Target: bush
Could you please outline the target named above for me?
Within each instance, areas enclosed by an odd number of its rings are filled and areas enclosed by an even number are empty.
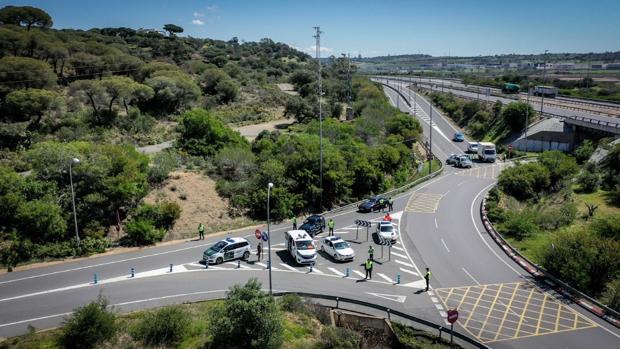
[[[182,341],[188,331],[190,323],[188,315],[180,306],[168,306],[158,310],[148,313],[136,326],[132,331],[132,336],[145,344],[151,346],[173,346]]]
[[[529,115],[530,120],[535,114],[532,107],[526,103],[522,102],[511,102],[504,107],[501,112],[501,117],[504,121],[510,128],[514,132],[522,130],[525,126],[526,115]]]
[[[547,168],[549,172],[550,186],[559,189],[559,182],[572,176],[579,170],[579,168],[574,158],[567,155],[559,151],[553,150],[555,151],[545,151],[538,156],[538,163]]]
[[[156,228],[153,223],[147,220],[143,219],[131,219],[125,226],[125,231],[127,235],[127,239],[130,244],[137,246],[150,245],[162,240],[165,234],[165,230]]]
[[[286,294],[280,298],[279,303],[280,309],[288,312],[297,313],[306,313],[308,310],[306,305],[303,300],[299,295],[293,294]]]
[[[500,174],[498,182],[499,187],[506,193],[520,200],[524,200],[538,197],[542,192],[544,190],[548,188],[550,184],[549,173],[548,169],[536,163],[525,163],[506,169]]]
[[[360,334],[354,331],[344,328],[332,326],[324,328],[321,334],[321,340],[322,348],[329,349],[356,349],[360,348],[361,340],[362,339]]]
[[[568,201],[563,203],[560,207],[547,208],[541,212],[536,213],[532,211],[536,225],[543,229],[551,230],[555,230],[561,227],[570,225],[576,217],[577,213],[577,209],[573,201]]]
[[[143,204],[138,207],[135,214],[136,218],[150,222],[157,228],[169,230],[173,227],[176,220],[180,217],[181,209],[177,203],[167,201],[163,201],[156,204]]]
[[[164,151],[157,154],[153,159],[153,164],[149,167],[148,172],[148,179],[151,184],[160,184],[164,182],[168,177],[169,173],[178,167],[178,161],[177,156],[175,153],[168,151]]]
[[[600,174],[596,172],[582,171],[576,179],[576,183],[580,185],[580,190],[585,193],[591,193],[597,191],[600,187],[602,179]]]
[[[589,159],[593,152],[594,152],[595,148],[591,140],[585,140],[581,145],[574,150],[574,155],[578,163],[583,163]]]
[[[261,290],[261,285],[257,279],[250,279],[244,286],[236,285],[229,290],[225,301],[211,311],[209,330],[213,340],[211,348],[279,348],[282,343],[283,327],[281,315],[273,299]]]
[[[600,236],[605,237],[612,238],[620,242],[620,215],[613,215],[599,216],[593,220],[590,226],[591,230],[596,233]]]
[[[499,227],[499,231],[518,240],[522,240],[522,239],[535,234],[539,232],[539,228],[535,222],[535,215],[533,211],[525,210],[521,212],[506,212],[503,222]]]
[[[85,349],[92,348],[114,338],[117,332],[116,315],[107,309],[107,300],[100,296],[97,300],[90,303],[82,307],[77,308],[69,318],[65,319],[63,331],[59,339],[59,344],[65,348]]]
[[[611,308],[617,311],[620,311],[620,278],[617,278],[612,281],[608,283],[606,289],[601,298],[602,302]]]

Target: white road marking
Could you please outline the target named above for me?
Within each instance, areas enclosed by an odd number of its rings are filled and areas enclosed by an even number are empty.
[[[406,256],[396,252],[391,252],[391,254],[404,259],[408,259],[407,258]]]
[[[353,269],[352,271],[356,274],[361,277],[364,277],[365,279],[365,274],[357,270]]]
[[[438,229],[438,224],[436,216],[434,220],[436,229]]]
[[[481,285],[480,284],[467,270],[463,267],[462,269],[466,275],[467,274],[477,285]]]
[[[264,263],[259,262],[255,262],[255,264],[260,266],[264,268],[267,268],[267,265]]]
[[[398,246],[395,245],[391,247],[399,251],[404,251],[404,249]]]
[[[226,264],[232,265],[236,267],[237,267],[238,264],[239,266],[239,268],[248,269],[254,269],[247,266],[242,263],[232,262],[226,262]]]
[[[418,274],[420,273],[416,266],[415,265],[401,261],[397,259],[394,261],[402,265],[406,265],[404,266],[415,268],[417,270]]]
[[[383,294],[379,293],[365,292],[365,293],[381,298],[397,302],[402,303],[404,303],[406,299],[406,296],[399,295]]]
[[[443,318],[447,318],[447,313],[445,311],[441,311],[439,312],[441,317]]]
[[[298,270],[297,269],[293,267],[288,265],[289,264],[282,263],[278,263],[282,266],[290,270],[298,272],[300,271]]]
[[[345,275],[345,274],[336,269],[331,267],[327,267],[328,271],[329,270],[333,273],[340,276],[344,277]]]
[[[319,274],[323,274],[325,273],[320,270],[314,267],[313,266],[311,270],[309,266],[308,268],[308,271],[314,272]]]
[[[440,304],[434,304],[434,305],[438,310],[443,311],[444,309],[444,307]]]
[[[437,303],[439,303],[439,300],[435,297],[431,297],[432,302]]]
[[[382,278],[388,282],[393,283],[394,281],[389,277],[384,274],[380,273],[377,273],[378,276]]]
[[[417,276],[419,276],[419,274],[413,271],[408,270],[403,268],[399,268],[399,270],[401,270],[403,272],[411,274]]]
[[[450,253],[450,251],[443,238],[441,238],[441,241],[448,253]]]

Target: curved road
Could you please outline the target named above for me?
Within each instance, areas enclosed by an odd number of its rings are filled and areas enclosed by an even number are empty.
[[[615,348],[620,346],[619,331],[534,283],[525,271],[505,256],[485,232],[479,216],[480,201],[501,170],[510,164],[476,164],[473,169],[464,171],[447,167],[442,175],[396,197],[393,223],[401,235],[400,241],[389,250],[378,245],[374,233],[374,224],[382,219],[384,213],[358,213],[351,210],[327,214],[336,221],[336,233],[349,241],[356,253],[356,261],[349,263],[337,263],[322,254],[313,270],[295,265],[284,249],[283,232],[291,227],[287,224],[272,225],[273,289],[277,291],[303,291],[349,297],[385,305],[437,323],[444,322],[447,308],[459,308],[460,316],[456,329],[498,348]],[[205,246],[226,236],[214,234],[203,241],[186,241],[175,244],[144,249],[0,275],[0,336],[12,336],[26,332],[29,324],[38,328],[57,326],[75,307],[95,299],[100,292],[121,312],[167,304],[221,297],[229,286],[256,276],[268,288],[268,274],[265,261],[233,262],[207,268],[198,263]],[[433,151],[442,161],[450,153],[462,152],[464,145],[450,142],[454,127],[434,108],[433,113]],[[372,280],[364,280],[361,266],[370,245],[374,245],[376,262]],[[416,114],[428,136],[430,111],[428,103],[417,95]],[[385,89],[392,102],[403,110],[413,113],[392,90]],[[423,272],[428,266],[433,273],[430,292],[424,292]],[[247,237],[255,247],[253,228],[230,234]],[[373,225],[368,231],[355,225],[357,219],[371,221]],[[129,277],[129,268],[135,268],[135,277]]]

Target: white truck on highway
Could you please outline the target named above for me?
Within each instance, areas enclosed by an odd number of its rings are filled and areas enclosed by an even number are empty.
[[[557,88],[553,86],[535,86],[533,93],[536,96],[542,96],[546,97],[555,98],[558,94],[558,88]]]
[[[479,160],[486,162],[495,162],[496,158],[496,149],[495,144],[488,142],[479,142],[478,145],[477,152]]]
[[[304,230],[293,230],[285,232],[285,243],[287,249],[295,261],[299,264],[315,265],[314,264],[317,258],[317,252],[312,237]]]

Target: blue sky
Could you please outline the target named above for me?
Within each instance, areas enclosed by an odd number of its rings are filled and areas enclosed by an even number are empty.
[[[228,40],[234,36],[247,41],[254,41],[267,37],[313,52],[313,26],[320,26],[324,33],[322,37],[323,56],[333,54],[348,53],[366,56],[412,53],[461,56],[513,53],[542,53],[546,48],[551,52],[596,52],[620,50],[620,0],[577,1],[573,0],[524,0],[518,1],[492,0],[408,0],[359,1],[289,0],[260,1],[240,0],[176,0],[172,1],[154,0],[145,1],[125,0],[52,0],[8,1],[0,0],[1,5],[29,5],[42,8],[52,15],[55,28],[129,27],[160,28],[167,22],[183,26],[187,35]]]

